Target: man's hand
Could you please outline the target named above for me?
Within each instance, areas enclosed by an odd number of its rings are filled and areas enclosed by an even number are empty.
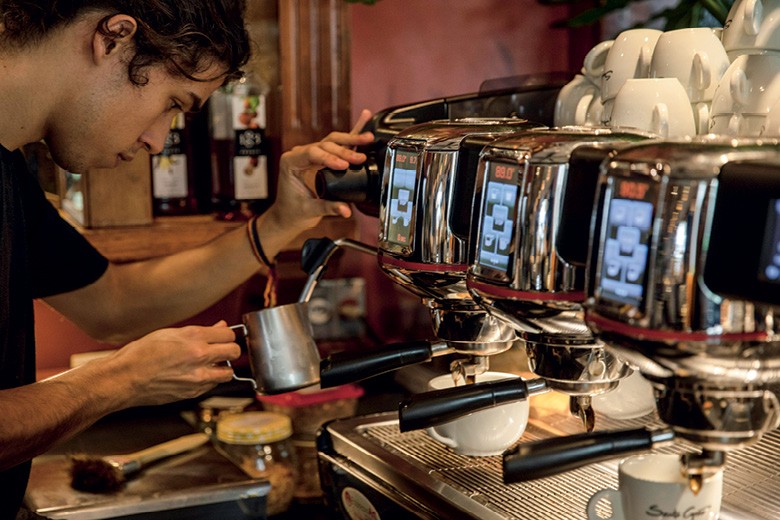
[[[351,164],[355,165],[363,163],[366,159],[365,154],[355,152],[353,147],[373,142],[373,134],[369,132],[359,133],[372,116],[371,111],[363,110],[350,133],[335,131],[316,143],[295,147],[281,156],[276,202],[269,210],[267,219],[263,226],[271,223],[291,229],[297,233],[316,226],[323,216],[341,216],[346,218],[351,215],[351,208],[347,203],[319,200],[313,190],[315,174],[318,170],[326,167],[338,170],[346,169]]]

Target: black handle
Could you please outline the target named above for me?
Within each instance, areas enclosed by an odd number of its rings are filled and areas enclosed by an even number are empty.
[[[328,260],[338,246],[336,245],[334,241],[326,237],[320,238],[313,238],[306,240],[301,251],[301,266],[304,272],[311,275],[319,268],[326,265]]]
[[[508,378],[499,380],[460,386],[427,392],[415,395],[402,401],[399,408],[399,427],[402,432],[425,428],[450,421],[466,414],[489,408],[493,406],[526,399],[528,395],[528,385],[520,378]]]
[[[334,170],[327,168],[319,170],[315,177],[315,189],[318,196],[324,200],[340,201],[352,203],[362,212],[370,216],[379,217],[379,204],[381,189],[381,172],[375,157],[367,150],[369,157],[363,165],[351,167],[345,170]]]
[[[429,361],[432,357],[432,346],[430,341],[412,341],[387,345],[378,350],[367,354],[363,352],[355,353],[340,353],[332,354],[320,362],[320,384],[323,389],[358,381],[406,366]]]
[[[640,429],[595,432],[548,439],[520,444],[503,455],[503,479],[506,484],[537,479],[553,475],[620,455],[649,450],[654,444],[651,429]]]

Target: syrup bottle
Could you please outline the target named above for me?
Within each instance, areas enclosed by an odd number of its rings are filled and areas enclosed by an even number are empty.
[[[212,95],[209,103],[212,176],[212,202],[218,217],[227,220],[244,220],[265,210],[270,204],[268,179],[270,147],[265,134],[266,122],[266,97],[259,85],[248,75],[237,82],[221,88]]]
[[[180,215],[196,213],[198,208],[195,192],[195,167],[192,154],[191,132],[184,113],[179,113],[174,117],[162,153],[150,156],[151,166],[153,201],[153,215]]]

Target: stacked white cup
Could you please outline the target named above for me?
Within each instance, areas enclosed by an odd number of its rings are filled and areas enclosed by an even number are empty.
[[[582,125],[591,126],[600,124],[601,103],[600,98],[600,85],[607,53],[612,44],[612,40],[607,40],[599,43],[590,50],[585,57],[580,74],[562,88],[556,100],[554,115],[554,126]]]
[[[619,91],[628,79],[648,78],[654,48],[662,32],[655,29],[630,29],[620,33],[611,45],[607,54],[601,81],[601,100],[603,107],[601,119],[602,124],[610,126],[616,97]]]
[[[710,110],[716,87],[730,65],[727,53],[716,32],[709,28],[686,28],[664,32],[659,39],[654,50],[650,71],[650,78],[676,78],[685,90],[690,102],[697,134],[706,134],[709,130]]]
[[[735,136],[778,135],[778,128],[772,129],[767,119],[772,108],[780,99],[780,0],[736,0],[730,11],[721,36],[724,47],[732,63],[718,84],[712,102],[710,132]]]

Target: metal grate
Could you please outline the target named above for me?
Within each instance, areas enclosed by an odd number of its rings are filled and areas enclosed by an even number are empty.
[[[362,435],[386,451],[390,451],[425,471],[434,478],[448,485],[506,519],[529,520],[580,520],[586,517],[585,511],[589,497],[601,488],[617,488],[617,468],[620,458],[594,464],[559,475],[524,483],[505,485],[502,479],[502,460],[500,456],[488,457],[471,457],[459,455],[430,438],[423,430],[400,433],[396,422],[365,426],[360,429]],[[776,430],[766,435],[757,445],[730,453],[724,475],[724,491],[721,520],[780,519],[780,431]],[[582,424],[578,419],[563,415],[545,419],[545,423],[566,434],[582,433]],[[658,420],[645,418],[619,422],[600,417],[600,429],[615,429],[662,425]],[[520,443],[550,437],[550,432],[530,422]],[[677,444],[655,450],[660,453],[681,453],[694,447]],[[609,505],[599,504],[597,510],[605,519],[610,516]]]

